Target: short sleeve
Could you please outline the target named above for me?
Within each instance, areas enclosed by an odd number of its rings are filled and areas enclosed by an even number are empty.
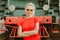
[[[38,18],[40,17],[35,17],[35,21],[38,22],[39,22],[40,25],[42,23],[40,19]]]
[[[37,17],[35,17],[35,22],[39,22],[39,18]]]
[[[19,19],[18,24],[16,25],[21,26],[23,25],[23,19],[21,19],[23,18]]]

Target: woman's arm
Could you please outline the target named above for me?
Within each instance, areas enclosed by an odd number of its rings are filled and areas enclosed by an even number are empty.
[[[39,22],[36,23],[36,28],[35,26],[34,30],[30,31],[27,31],[23,32],[24,34],[33,35],[38,33],[39,27]]]
[[[23,37],[25,37],[37,34],[39,29],[39,23],[37,21],[36,26],[34,29],[35,30],[29,31],[22,32],[22,28],[21,25],[18,29],[18,36]]]
[[[22,27],[20,26],[19,26],[17,34],[19,37],[26,37],[30,35],[28,35],[23,33],[22,31]]]

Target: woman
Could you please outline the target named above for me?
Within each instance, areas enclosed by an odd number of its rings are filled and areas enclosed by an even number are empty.
[[[24,37],[24,39],[22,40],[40,40],[40,36],[38,32],[39,28],[39,22],[38,18],[34,16],[35,12],[35,8],[36,9],[33,3],[28,3],[25,8],[25,11],[26,17],[20,21],[19,20],[18,26],[19,26],[17,35],[20,37]]]

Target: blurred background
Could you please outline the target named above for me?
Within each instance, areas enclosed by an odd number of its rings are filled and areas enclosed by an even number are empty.
[[[47,20],[49,20],[51,19],[47,17],[51,16],[52,18],[52,23],[50,24],[45,22],[44,26],[48,29],[46,31],[48,32],[50,37],[42,37],[41,40],[60,40],[60,0],[0,0],[0,18],[2,15],[2,17],[15,16],[23,16],[25,12],[24,9],[26,4],[29,3],[33,3],[36,7],[35,16],[47,16],[45,17],[49,19]],[[49,22],[50,22],[51,21],[49,21]]]

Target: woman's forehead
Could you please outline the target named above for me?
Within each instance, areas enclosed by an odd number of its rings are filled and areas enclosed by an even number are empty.
[[[31,6],[27,6],[26,9],[33,9],[33,7]]]

